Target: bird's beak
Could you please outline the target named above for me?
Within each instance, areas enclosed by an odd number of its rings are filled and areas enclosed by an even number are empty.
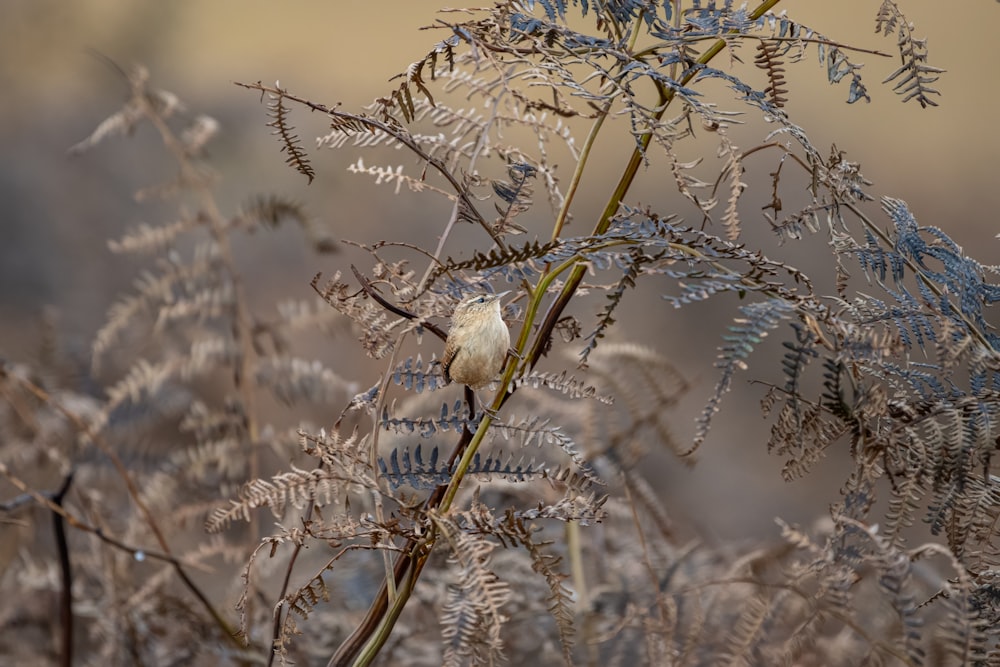
[[[497,301],[501,299],[512,292],[512,290],[508,290],[503,292],[494,295]]]

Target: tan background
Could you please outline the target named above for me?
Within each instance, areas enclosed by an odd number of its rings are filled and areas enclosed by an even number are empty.
[[[0,7],[0,196],[0,357],[29,360],[37,350],[37,324],[46,306],[53,306],[65,348],[82,359],[111,301],[130,286],[136,265],[107,253],[106,239],[141,221],[162,222],[170,218],[170,206],[140,205],[130,199],[135,188],[169,177],[171,166],[156,150],[151,131],[140,129],[132,145],[116,140],[72,161],[64,153],[125,99],[122,83],[86,51],[92,48],[125,65],[137,62],[149,66],[155,85],[177,93],[193,111],[210,113],[223,123],[223,132],[210,149],[214,163],[224,177],[219,199],[230,211],[254,192],[275,192],[297,199],[333,227],[335,236],[372,242],[389,234],[433,246],[448,209],[408,194],[396,197],[344,169],[356,156],[354,152],[313,154],[319,179],[311,186],[284,165],[255,96],[230,84],[233,80],[275,82],[314,100],[356,108],[391,89],[387,81],[444,35],[416,30],[435,21],[436,2],[283,2],[257,0],[130,2],[123,0],[6,0]],[[996,133],[997,75],[990,50],[1000,15],[1000,4],[983,0],[955,3],[901,0],[899,4],[929,43],[931,64],[949,70],[939,82],[941,107],[923,110],[913,103],[904,105],[881,81],[899,61],[859,54],[873,102],[846,106],[847,87],[830,87],[813,57],[788,69],[792,92],[788,110],[822,151],[835,141],[875,184],[871,191],[906,199],[922,223],[941,226],[984,264],[999,264],[996,217],[1000,196],[995,169],[999,140]],[[773,532],[774,515],[805,521],[822,514],[836,497],[842,463],[837,452],[808,481],[784,486],[776,475],[780,464],[763,453],[767,425],[756,414],[760,391],[738,379],[725,411],[693,472],[666,459],[653,479],[677,515],[699,522],[707,533],[726,538]],[[714,381],[713,351],[732,308],[666,311],[651,288],[622,311],[629,333],[666,353],[681,351],[677,363],[696,386],[677,417],[677,432],[684,438]],[[290,232],[244,250],[255,291],[307,295],[313,273],[346,267],[341,260],[302,253],[300,239]],[[894,39],[873,35],[876,0],[847,0],[835,3],[790,0],[779,7],[833,39],[895,54]],[[602,204],[626,147],[604,146],[608,176],[592,173],[576,216],[586,224],[588,207]],[[812,255],[826,257],[821,241],[774,250],[810,273]],[[750,237],[775,247],[752,206],[743,213]],[[324,125],[297,110],[295,122],[308,146]],[[634,194],[637,202],[656,199],[662,187],[653,176]],[[753,124],[738,136],[761,139],[767,129]],[[375,374],[357,378],[366,387]],[[830,280],[827,268],[816,279]]]

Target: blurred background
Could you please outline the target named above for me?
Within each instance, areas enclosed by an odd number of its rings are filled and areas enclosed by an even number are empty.
[[[221,133],[209,147],[211,162],[222,176],[218,201],[230,212],[256,193],[276,193],[299,201],[337,237],[366,242],[398,237],[432,248],[448,217],[447,204],[405,192],[399,195],[345,169],[360,153],[311,151],[318,178],[312,185],[285,165],[257,95],[232,85],[234,81],[276,82],[305,98],[354,110],[396,87],[387,81],[447,35],[418,29],[434,23],[440,3],[417,0],[395,3],[238,0],[147,2],[120,0],[6,0],[0,8],[0,202],[0,357],[30,361],[38,355],[39,326],[48,320],[65,350],[85,367],[91,341],[114,299],[130,289],[139,265],[108,251],[107,241],[140,222],[163,223],[176,214],[170,203],[135,202],[135,190],[170,178],[174,169],[149,127],[141,127],[131,140],[113,139],[74,159],[65,152],[120,106],[127,94],[125,82],[88,51],[95,50],[125,67],[138,62],[150,68],[152,85],[176,93],[192,112],[209,114],[221,122]],[[953,4],[919,0],[898,0],[919,35],[928,38],[929,64],[948,70],[936,85],[942,93],[937,109],[904,103],[881,81],[898,66],[895,38],[873,34],[878,0],[846,0],[836,3],[790,0],[778,6],[835,41],[893,54],[892,59],[857,53],[873,102],[847,105],[847,86],[830,86],[814,55],[788,69],[791,94],[787,110],[822,152],[835,143],[874,183],[870,191],[904,199],[922,224],[940,226],[983,264],[1000,264],[993,212],[1000,208],[1000,192],[995,171],[1000,140],[995,130],[997,76],[986,52],[1000,17],[1000,4],[984,0]],[[681,523],[697,522],[704,537],[731,540],[775,534],[774,516],[805,523],[824,515],[836,497],[844,468],[835,451],[808,480],[784,485],[778,473],[781,464],[763,451],[768,427],[758,413],[762,388],[751,386],[739,377],[696,467],[690,469],[663,455],[651,469],[651,479]],[[689,438],[697,414],[716,380],[715,347],[735,304],[726,301],[717,309],[668,310],[655,291],[645,290],[630,301],[620,316],[619,339],[632,338],[672,357],[693,386],[676,418],[678,439]],[[315,273],[347,269],[349,259],[310,254],[294,228],[241,248],[251,289],[265,299],[280,294],[310,299],[309,281]],[[832,266],[821,238],[778,248],[754,204],[742,211],[746,234],[819,280],[832,280]],[[574,213],[583,229],[611,189],[630,146],[600,146],[606,177],[594,170]],[[343,350],[329,351],[339,372],[366,387],[374,383],[379,368],[358,363],[358,349],[345,339]],[[307,149],[326,130],[322,119],[295,108],[291,117]],[[674,186],[662,174],[650,174],[632,202],[659,203]],[[742,148],[761,141],[771,128],[751,118],[735,135]],[[813,255],[830,266],[814,276]],[[458,239],[445,254],[462,255]],[[764,180],[774,163],[762,157]],[[743,51],[747,73],[753,52]]]

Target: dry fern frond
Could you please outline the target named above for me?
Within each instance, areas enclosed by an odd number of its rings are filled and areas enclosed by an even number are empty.
[[[670,147],[666,146],[667,155],[670,161],[671,172],[678,190],[682,195],[693,203],[707,216],[718,205],[718,200],[713,196],[702,198],[697,195],[695,191],[709,188],[711,184],[700,179],[693,175],[693,170],[703,162],[703,158],[683,163],[679,161],[675,153]]]
[[[719,156],[724,162],[722,172],[729,181],[729,194],[722,218],[722,223],[726,231],[726,238],[730,241],[735,241],[740,237],[741,225],[738,212],[738,206],[740,198],[747,186],[741,179],[744,172],[744,168],[738,148],[734,146],[726,135],[720,134]]]
[[[769,84],[764,93],[775,107],[782,108],[788,101],[787,95],[788,91],[783,64],[778,43],[772,40],[761,40],[757,46],[757,54],[753,62],[759,68],[765,71],[768,77]]]
[[[571,399],[586,398],[593,399],[606,405],[611,405],[615,402],[613,396],[603,396],[597,393],[596,388],[576,379],[564,370],[558,373],[550,373],[534,371],[514,379],[512,384],[516,387],[529,387],[537,389],[541,387],[545,387],[561,393]]]
[[[324,405],[331,405],[348,393],[353,384],[348,382],[318,360],[311,361],[297,358],[270,358],[261,362],[256,368],[255,377],[260,386],[268,388],[278,400],[290,406],[307,401]]]
[[[250,521],[252,510],[263,507],[270,508],[276,518],[281,518],[288,505],[301,509],[315,500],[324,504],[330,504],[342,482],[333,473],[319,469],[309,470],[300,470],[293,467],[291,471],[275,475],[270,481],[261,479],[247,483],[240,491],[238,500],[230,500],[228,507],[216,509],[204,526],[209,533],[221,532],[234,520]]]
[[[688,388],[688,383],[665,356],[647,347],[625,343],[605,343],[593,353],[590,359],[590,374],[597,376],[615,399],[613,411],[590,412],[580,437],[585,441],[603,443],[605,449],[616,449],[616,456],[626,465],[640,456],[636,449],[647,433],[651,440],[679,454],[684,449],[672,433],[669,408],[677,403]]]
[[[429,184],[424,178],[411,176],[403,172],[404,167],[400,164],[393,167],[370,166],[365,164],[363,158],[359,157],[356,162],[348,166],[347,170],[352,173],[368,175],[375,178],[375,184],[395,184],[394,194],[399,194],[404,184],[410,192],[419,193],[427,191],[443,196],[452,201],[456,200],[457,196],[442,189]]]
[[[430,515],[450,548],[451,558],[457,567],[455,584],[450,588],[448,599],[441,612],[442,636],[445,643],[444,664],[464,664],[464,659],[471,658],[476,662],[492,662],[502,655],[501,629],[507,618],[502,609],[511,596],[509,585],[500,579],[490,568],[490,555],[496,545],[484,537],[465,532],[445,517]]]
[[[697,428],[692,447],[685,455],[695,452],[706,437],[711,421],[720,408],[721,399],[730,389],[733,378],[737,370],[743,370],[747,368],[746,360],[752,352],[754,348],[767,334],[781,323],[794,315],[794,305],[782,299],[771,300],[749,304],[740,308],[743,317],[737,317],[729,328],[730,333],[724,337],[725,342],[720,348],[720,353],[715,365],[723,371],[711,397],[697,420]]]
[[[603,486],[604,482],[594,469],[592,465],[579,450],[576,444],[560,427],[548,427],[549,420],[535,416],[525,418],[517,422],[508,422],[496,421],[492,424],[498,435],[507,439],[519,439],[521,448],[533,445],[540,447],[551,444],[557,445],[564,453],[568,455],[579,473],[591,483]]]
[[[391,374],[391,381],[396,385],[416,393],[420,393],[426,390],[431,391],[444,387],[447,383],[441,371],[431,369],[439,369],[440,362],[434,355],[425,365],[420,354],[415,357],[410,357],[398,364]]]
[[[293,167],[301,174],[307,177],[310,184],[315,177],[315,172],[311,164],[298,136],[294,132],[294,128],[288,123],[288,112],[280,86],[276,85],[277,93],[269,94],[268,115],[273,119],[266,125],[275,129],[272,134],[279,137],[282,144],[281,150],[287,154],[286,163]]]
[[[608,302],[598,317],[597,323],[594,329],[585,336],[587,343],[580,355],[580,367],[585,369],[590,355],[597,347],[598,341],[604,337],[607,331],[616,321],[613,315],[625,296],[626,290],[636,288],[636,280],[641,273],[644,265],[652,263],[656,258],[646,254],[638,248],[634,248],[620,262],[624,269],[621,276],[613,288],[608,291],[606,298]]]
[[[118,240],[110,240],[107,245],[111,251],[117,253],[150,253],[161,252],[172,247],[174,243],[181,235],[194,227],[200,221],[190,218],[184,218],[164,225],[154,226],[143,223]]]
[[[939,91],[930,86],[945,70],[927,64],[927,50],[926,39],[916,39],[913,35],[914,27],[901,12],[893,0],[883,0],[876,17],[876,31],[888,36],[897,29],[898,45],[903,65],[884,79],[883,83],[897,82],[892,89],[903,97],[904,102],[915,98],[922,108],[939,105],[929,95],[940,95]]]
[[[153,330],[161,330],[182,320],[204,322],[222,317],[232,311],[236,298],[234,286],[227,281],[218,284],[202,288],[164,304],[159,308]]]
[[[204,147],[220,130],[220,124],[216,119],[200,113],[181,133],[180,138],[186,153],[191,156],[195,156],[199,155]]]
[[[424,77],[425,69],[433,80],[437,74],[437,65],[439,57],[443,57],[449,71],[454,67],[455,55],[454,50],[460,39],[457,35],[440,42],[424,57],[410,64],[405,72],[392,78],[403,80],[397,89],[393,91],[388,98],[380,98],[376,101],[378,117],[384,120],[394,120],[393,109],[398,109],[406,123],[412,122],[415,113],[414,102],[410,89],[411,86],[415,87],[433,107],[434,102],[431,92],[427,86]]]
[[[147,325],[151,327],[163,307],[168,306],[184,296],[189,296],[203,283],[217,283],[219,260],[213,246],[193,261],[186,264],[177,254],[171,254],[157,261],[157,272],[146,270],[135,282],[135,293],[124,297],[111,306],[105,323],[96,335],[92,347],[93,364],[95,369],[99,368],[104,355],[127,331]]]
[[[335,251],[336,247],[328,229],[309,214],[301,204],[277,195],[260,195],[253,198],[242,206],[234,221],[236,225],[248,228],[251,232],[258,226],[269,228],[276,228],[286,221],[292,221],[303,229],[310,243],[317,252],[326,253]]]
[[[144,119],[151,112],[165,119],[184,109],[184,105],[176,95],[166,91],[147,88],[149,73],[144,67],[136,66],[126,74],[131,90],[131,97],[121,109],[101,122],[89,136],[69,149],[71,155],[82,153],[92,148],[108,137],[121,134],[130,135],[140,121]]]
[[[362,333],[360,339],[366,354],[376,359],[384,357],[392,348],[403,329],[412,325],[408,318],[389,318],[383,308],[367,300],[364,293],[352,293],[350,286],[340,281],[339,271],[320,288],[319,283],[323,274],[317,274],[311,284],[318,294],[330,305],[340,313],[347,316],[360,327]]]
[[[86,152],[107,138],[118,134],[130,135],[144,116],[140,106],[134,100],[130,100],[123,108],[102,121],[88,137],[71,147],[68,152],[72,155]]]

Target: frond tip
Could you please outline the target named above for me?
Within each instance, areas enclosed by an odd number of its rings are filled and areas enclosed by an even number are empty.
[[[876,32],[888,35],[897,30],[897,44],[903,64],[885,79],[883,83],[895,82],[893,90],[903,97],[904,103],[915,98],[922,108],[939,105],[929,95],[941,95],[937,89],[930,87],[945,70],[927,64],[927,39],[916,39],[913,35],[913,26],[900,11],[893,0],[883,0],[876,19]]]
[[[761,40],[757,47],[757,54],[754,60],[755,65],[767,73],[769,85],[763,92],[775,107],[782,108],[789,99],[785,96],[788,92],[786,86],[784,62],[781,58],[778,43],[772,40]]]
[[[238,500],[230,500],[227,507],[216,509],[206,522],[205,529],[211,533],[223,531],[233,520],[249,521],[251,517],[251,510],[262,507],[269,507],[276,517],[280,517],[289,505],[300,508],[318,496],[322,497],[326,503],[330,502],[336,480],[333,474],[320,469],[308,471],[294,468],[289,472],[276,475],[270,480],[258,479],[246,484],[240,492]]]
[[[276,84],[277,94],[269,94],[270,100],[268,104],[268,114],[272,119],[266,126],[274,128],[273,134],[279,137],[282,144],[281,150],[287,154],[286,163],[292,166],[301,174],[307,177],[310,184],[315,177],[315,172],[297,134],[294,133],[294,129],[288,122],[288,108],[283,104],[284,97],[278,84]]]
[[[773,298],[766,301],[754,303],[739,307],[744,316],[736,319],[730,327],[730,333],[723,336],[725,342],[720,348],[720,353],[715,365],[723,371],[717,383],[714,392],[697,420],[697,428],[693,444],[687,454],[693,453],[706,438],[713,417],[719,409],[722,398],[730,389],[733,377],[738,369],[746,369],[747,365],[746,360],[767,334],[795,312],[794,304],[779,298]]]

